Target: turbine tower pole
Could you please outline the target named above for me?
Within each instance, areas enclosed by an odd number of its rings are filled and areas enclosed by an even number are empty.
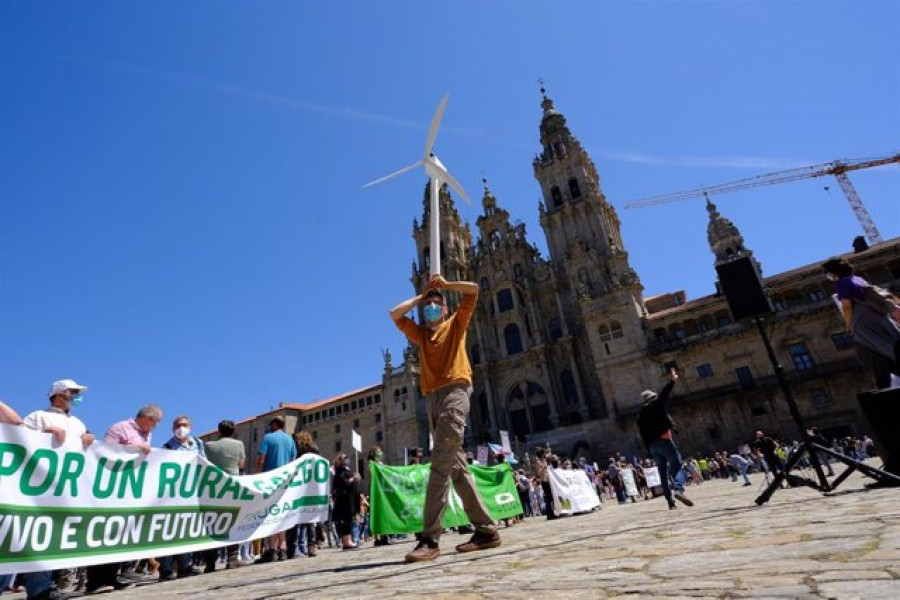
[[[430,220],[429,224],[430,244],[430,275],[432,276],[441,274],[440,251],[440,227],[439,200],[440,182],[433,174],[430,178]]]

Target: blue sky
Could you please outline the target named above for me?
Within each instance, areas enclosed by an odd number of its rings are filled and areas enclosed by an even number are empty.
[[[621,215],[625,245],[649,295],[683,288],[691,298],[712,292],[714,277],[702,201],[624,211],[627,201],[833,159],[880,156],[900,152],[899,3],[888,0],[552,2],[227,2],[0,2],[0,190],[0,396],[24,413],[45,405],[44,391],[52,380],[70,376],[92,387],[78,413],[97,432],[149,402],[192,415],[197,429],[209,429],[221,418],[243,418],[284,401],[307,403],[380,381],[383,347],[399,356],[405,342],[387,318],[387,309],[411,295],[412,220],[421,217],[424,175],[415,173],[366,191],[360,185],[417,159],[430,119],[443,93],[452,94],[436,147],[443,161],[477,200],[484,175],[501,205],[526,224],[530,239],[546,249],[537,216],[538,187],[530,163],[539,146],[539,77],[600,170],[602,188]],[[738,224],[768,275],[846,251],[859,228],[834,181],[809,180],[719,197],[719,209]],[[900,235],[900,168],[851,173],[852,180],[885,238]],[[474,224],[481,208],[459,205],[462,216]]]

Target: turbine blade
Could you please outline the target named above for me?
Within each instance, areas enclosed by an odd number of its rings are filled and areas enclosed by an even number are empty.
[[[442,175],[442,179],[448,183],[461,197],[461,198],[471,206],[472,203],[468,195],[462,187],[449,173],[445,171]]]
[[[395,172],[383,177],[370,182],[361,187],[366,188],[378,184],[396,177],[414,169],[422,164],[421,160],[414,163]]]
[[[449,98],[449,94],[446,94],[442,99],[439,105],[430,125],[423,158],[427,159],[431,153],[434,144],[438,129],[442,119]]]

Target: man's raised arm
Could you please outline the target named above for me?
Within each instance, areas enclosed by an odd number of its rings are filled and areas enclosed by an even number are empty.
[[[389,311],[390,316],[393,321],[397,322],[418,305],[422,298],[422,293],[416,296],[400,303]]]
[[[438,289],[445,289],[461,293],[464,295],[477,295],[480,290],[477,283],[466,281],[456,281],[450,282],[444,279],[442,275],[433,275],[429,282],[429,286]]]

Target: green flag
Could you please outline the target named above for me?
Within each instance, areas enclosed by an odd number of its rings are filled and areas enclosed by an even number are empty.
[[[372,533],[378,535],[422,532],[425,496],[430,470],[429,465],[418,465],[394,467],[371,462],[370,500]],[[496,520],[513,517],[523,512],[517,489],[513,472],[509,465],[505,463],[492,467],[468,466],[475,480],[477,490],[492,517]],[[442,523],[445,528],[470,524],[460,500],[452,485]]]

